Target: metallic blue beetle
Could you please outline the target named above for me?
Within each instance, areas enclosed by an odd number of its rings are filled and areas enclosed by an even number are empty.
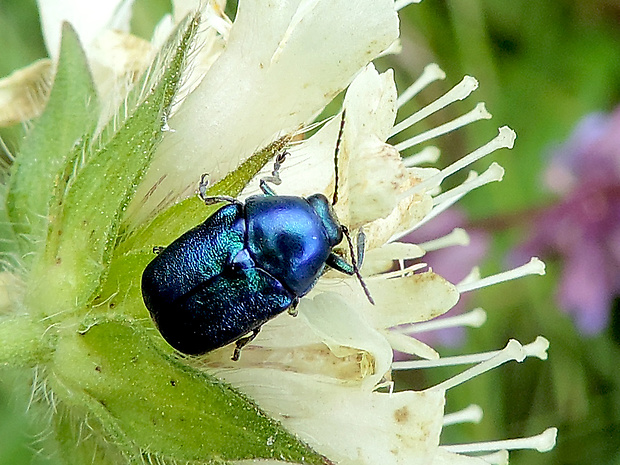
[[[352,265],[331,251],[346,235],[352,252],[351,242],[345,227],[340,224],[327,198],[319,193],[306,198],[276,195],[265,182],[280,183],[278,168],[286,155],[285,151],[276,158],[273,175],[259,182],[264,195],[250,196],[244,203],[229,197],[207,197],[205,177],[201,180],[199,194],[206,204],[229,202],[201,224],[184,234],[161,252],[146,268],[142,277],[142,292],[145,304],[165,340],[176,349],[187,354],[202,354],[236,341],[233,361],[239,358],[241,348],[255,337],[264,323],[287,309],[293,315],[300,298],[311,290],[327,265],[346,274],[360,276],[354,256]],[[359,240],[357,256],[359,261],[363,252],[363,241]]]

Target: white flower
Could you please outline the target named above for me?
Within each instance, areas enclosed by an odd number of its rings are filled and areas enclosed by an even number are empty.
[[[241,3],[224,51],[206,72],[199,86],[187,97],[179,111],[170,119],[169,124],[174,131],[165,138],[130,208],[136,223],[153,210],[161,208],[179,197],[191,195],[196,189],[196,173],[209,173],[211,182],[216,182],[238,165],[239,161],[274,139],[276,135],[292,131],[309,122],[351,81],[354,75],[375,57],[389,47],[398,37],[398,19],[391,0],[359,0],[352,9],[349,0],[320,1],[316,0],[272,2],[268,7],[261,2],[251,1]]]
[[[230,346],[205,356],[206,367],[256,400],[260,406],[320,452],[342,464],[488,463],[453,452],[485,450],[481,444],[449,449],[440,446],[445,390],[508,360],[522,360],[530,354],[546,359],[546,341],[542,339],[524,348],[515,340],[500,354],[483,355],[470,361],[484,362],[476,370],[423,391],[385,392],[392,368],[404,369],[408,366],[392,362],[393,349],[419,356],[439,366],[444,362],[434,350],[415,339],[392,329],[396,326],[429,320],[448,311],[458,301],[459,293],[489,284],[488,280],[475,280],[455,286],[429,270],[422,271],[420,266],[388,272],[394,261],[421,257],[425,252],[418,246],[392,242],[474,188],[491,181],[501,179],[502,170],[495,164],[481,176],[472,174],[466,183],[450,192],[439,193],[438,188],[445,177],[500,147],[512,147],[515,133],[504,127],[496,139],[443,171],[405,166],[396,148],[384,142],[392,133],[397,110],[396,92],[391,71],[379,75],[371,64],[359,73],[347,91],[344,103],[346,114],[341,146],[338,156],[339,176],[337,212],[341,221],[352,228],[363,227],[367,235],[367,248],[363,274],[376,305],[371,305],[355,277],[345,278],[333,271],[324,275],[311,293],[300,301],[298,319],[283,314],[265,326],[257,338],[245,349],[239,362],[230,362]],[[342,118],[337,115],[310,138],[290,148],[291,155],[281,169],[282,183],[277,188],[278,193],[306,195],[319,191],[331,197],[334,189],[334,150]],[[515,443],[486,445],[491,452],[511,447],[551,448],[555,438],[553,429],[544,435],[541,447],[534,438]],[[490,279],[497,282],[545,270],[536,259],[530,265]],[[462,95],[453,91],[431,106],[445,106]],[[461,125],[489,115],[477,109],[460,121]],[[475,81],[468,77],[463,87],[468,95],[475,87]],[[250,184],[243,195],[256,194],[257,181]],[[258,177],[269,175],[269,166]],[[437,74],[435,66],[428,70]]]
[[[350,0],[283,0],[269,3],[244,0],[232,27],[218,1],[202,6],[203,30],[180,93],[164,128],[166,134],[128,210],[127,224],[136,229],[170,205],[194,192],[201,173],[209,173],[212,183],[220,180],[248,156],[283,134],[302,132],[337,94],[347,88],[343,106],[346,112],[338,160],[338,177],[334,176],[334,152],[341,128],[341,112],[326,122],[310,138],[293,144],[282,170],[278,193],[304,196],[320,192],[330,196],[339,191],[335,208],[340,219],[353,233],[362,228],[366,235],[366,256],[361,272],[376,305],[372,304],[357,279],[328,271],[300,302],[298,318],[284,314],[267,323],[258,337],[243,350],[240,362],[230,361],[231,347],[224,347],[188,364],[224,379],[254,400],[260,408],[321,454],[340,464],[485,464],[506,462],[507,449],[533,447],[543,451],[554,446],[555,430],[550,429],[537,438],[468,445],[440,445],[440,435],[443,425],[479,418],[478,410],[444,416],[445,391],[509,360],[523,361],[528,355],[546,359],[547,341],[541,338],[525,346],[511,340],[504,350],[457,360],[441,358],[435,350],[397,330],[397,326],[421,323],[412,330],[428,330],[435,323],[427,321],[448,311],[465,291],[545,270],[540,260],[503,274],[482,279],[474,272],[463,283],[451,284],[421,264],[392,270],[394,263],[423,256],[428,245],[399,244],[394,240],[431,219],[471,190],[502,178],[503,170],[495,162],[482,174],[471,172],[465,183],[447,192],[440,189],[445,178],[498,149],[512,146],[516,134],[505,126],[494,140],[442,170],[417,166],[433,157],[434,149],[427,148],[403,162],[400,152],[477,120],[491,117],[481,104],[466,115],[393,146],[387,139],[476,89],[477,81],[468,77],[435,102],[395,124],[399,106],[431,82],[444,77],[440,69],[430,64],[418,82],[398,97],[391,70],[380,74],[370,62],[398,41],[398,16],[393,0],[358,0],[353,8]],[[56,58],[60,19],[70,19],[83,42],[100,98],[110,106],[100,116],[100,127],[108,121],[138,73],[147,67],[161,41],[189,8],[186,3],[175,2],[175,15],[162,19],[151,44],[127,34],[131,1],[102,2],[96,15],[80,13],[80,4],[39,0],[49,57]],[[476,366],[444,382],[422,391],[392,392],[391,370],[454,363],[478,362]],[[480,325],[481,310],[436,324]],[[72,371],[59,353],[55,365],[59,379],[71,379]],[[76,392],[96,374],[77,371]],[[393,362],[394,349],[423,360]],[[80,337],[97,326],[85,318]],[[258,182],[251,182],[241,197],[255,193]],[[467,456],[467,452],[492,452],[485,458]],[[433,243],[433,247],[449,246],[450,238]]]

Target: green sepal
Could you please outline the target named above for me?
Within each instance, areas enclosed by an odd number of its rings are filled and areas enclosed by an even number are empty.
[[[89,321],[77,330],[73,329],[62,334],[51,368],[50,384],[58,398],[68,411],[87,417],[95,432],[101,430],[107,439],[106,446],[117,450],[128,459],[126,463],[140,463],[142,457],[156,457],[166,463],[167,459],[174,463],[225,463],[232,460],[271,458],[297,463],[324,464],[328,462],[267,416],[250,400],[226,384],[190,366],[199,360],[182,360],[161,351],[144,329],[125,319],[102,319]],[[78,450],[66,450],[68,456],[89,456],[78,451],[82,444],[71,436],[81,429],[58,423],[59,447]]]
[[[21,262],[21,254],[13,225],[11,221],[7,207],[7,202],[8,190],[7,186],[0,181],[0,239],[0,256],[4,257],[0,265],[0,271],[12,271],[18,268]]]
[[[30,287],[28,291],[28,307],[44,313],[61,310],[66,311],[82,308],[91,300],[107,271],[114,247],[118,239],[121,218],[140,181],[165,130],[167,118],[175,99],[199,23],[199,18],[195,15],[175,37],[176,41],[168,58],[161,66],[163,73],[157,83],[151,88],[128,118],[120,123],[114,121],[91,143],[85,142],[76,146],[57,179],[57,183],[50,209],[50,219],[44,252],[39,254],[30,274]],[[149,75],[157,74],[150,70]]]
[[[49,328],[42,321],[37,321],[26,314],[0,317],[0,367],[5,366],[28,368],[44,363],[50,359],[56,342],[56,334],[52,331],[45,331]]]
[[[81,140],[85,134],[91,134],[95,129],[99,115],[99,108],[97,96],[84,52],[81,47],[76,33],[68,23],[64,23],[58,66],[49,99],[43,114],[33,122],[33,126],[22,143],[11,170],[7,203],[7,210],[17,238],[21,255],[27,259],[43,242],[46,232],[49,205],[59,176],[64,170],[67,159],[71,154],[76,142]]]

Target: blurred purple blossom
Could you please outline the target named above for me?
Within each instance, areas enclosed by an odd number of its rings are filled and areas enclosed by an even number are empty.
[[[488,248],[489,236],[485,231],[467,229],[470,241],[469,245],[464,246],[460,245],[452,246],[429,252],[420,259],[429,265],[432,270],[454,284],[460,283],[471,271],[473,267],[479,265],[486,254]],[[458,208],[450,208],[415,231],[400,239],[401,242],[407,242],[419,244],[442,237],[450,233],[456,228],[465,227],[467,222],[466,214]],[[452,347],[462,345],[465,334],[464,327],[450,329],[438,330],[431,333],[418,333],[415,337],[431,345],[438,344]],[[454,316],[467,310],[468,294],[463,294],[455,307],[442,317]]]
[[[553,152],[549,166],[545,174],[545,184],[549,190],[559,196],[559,202],[548,208],[538,217],[527,243],[519,248],[516,252],[520,259],[534,255],[560,258],[562,262],[561,276],[557,291],[558,305],[573,316],[579,329],[586,334],[595,334],[607,327],[614,298],[620,294],[620,108],[610,115],[598,113],[589,115],[580,122],[568,140]]]

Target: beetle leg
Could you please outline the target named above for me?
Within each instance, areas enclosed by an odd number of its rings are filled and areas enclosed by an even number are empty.
[[[355,275],[355,271],[353,266],[340,256],[332,252],[326,260],[326,264],[332,268],[338,271],[348,275]]]
[[[166,247],[160,246],[154,246],[152,250],[154,254],[160,254],[165,248]]]
[[[259,327],[255,329],[249,336],[243,337],[237,340],[233,355],[231,358],[234,361],[238,361],[240,357],[241,350],[249,343],[259,334],[261,328]]]
[[[299,304],[299,300],[300,299],[296,298],[295,299],[290,307],[289,306],[288,312],[290,316],[296,317],[298,314],[297,305]]]
[[[260,180],[260,187],[264,194],[268,196],[275,196],[277,195],[273,189],[267,184],[267,178],[264,178]]]
[[[356,259],[354,259],[352,264],[348,263],[345,259],[335,253],[331,253],[327,260],[326,264],[340,272],[350,275],[356,275],[363,262],[364,256],[366,237],[361,227],[358,232],[357,241]],[[349,236],[348,229],[343,226],[343,232],[349,243],[351,252],[353,255],[353,248]]]
[[[272,172],[271,176],[265,177],[260,180],[260,187],[264,194],[270,196],[274,196],[277,194],[267,185],[267,181],[276,185],[280,185],[282,181],[281,180],[279,172],[281,166],[284,161],[289,154],[289,152],[285,151],[277,154],[274,161],[274,168]]]
[[[375,303],[360,273],[358,263],[362,263],[360,259],[363,259],[363,249],[365,241],[365,236],[361,230],[358,234],[358,241],[357,254],[354,250],[352,241],[347,226],[341,226],[343,234],[347,240],[352,261],[352,264],[347,263],[345,260],[333,253],[331,253],[326,262],[326,264],[344,273],[351,275],[355,275],[360,283],[370,303],[374,305]],[[360,244],[362,250],[360,252]]]
[[[207,188],[209,185],[208,174],[204,173],[201,177],[199,184],[198,190],[198,194],[201,200],[207,205],[211,205],[222,202],[233,203],[239,204],[240,202],[236,199],[230,196],[209,196],[206,194]]]

